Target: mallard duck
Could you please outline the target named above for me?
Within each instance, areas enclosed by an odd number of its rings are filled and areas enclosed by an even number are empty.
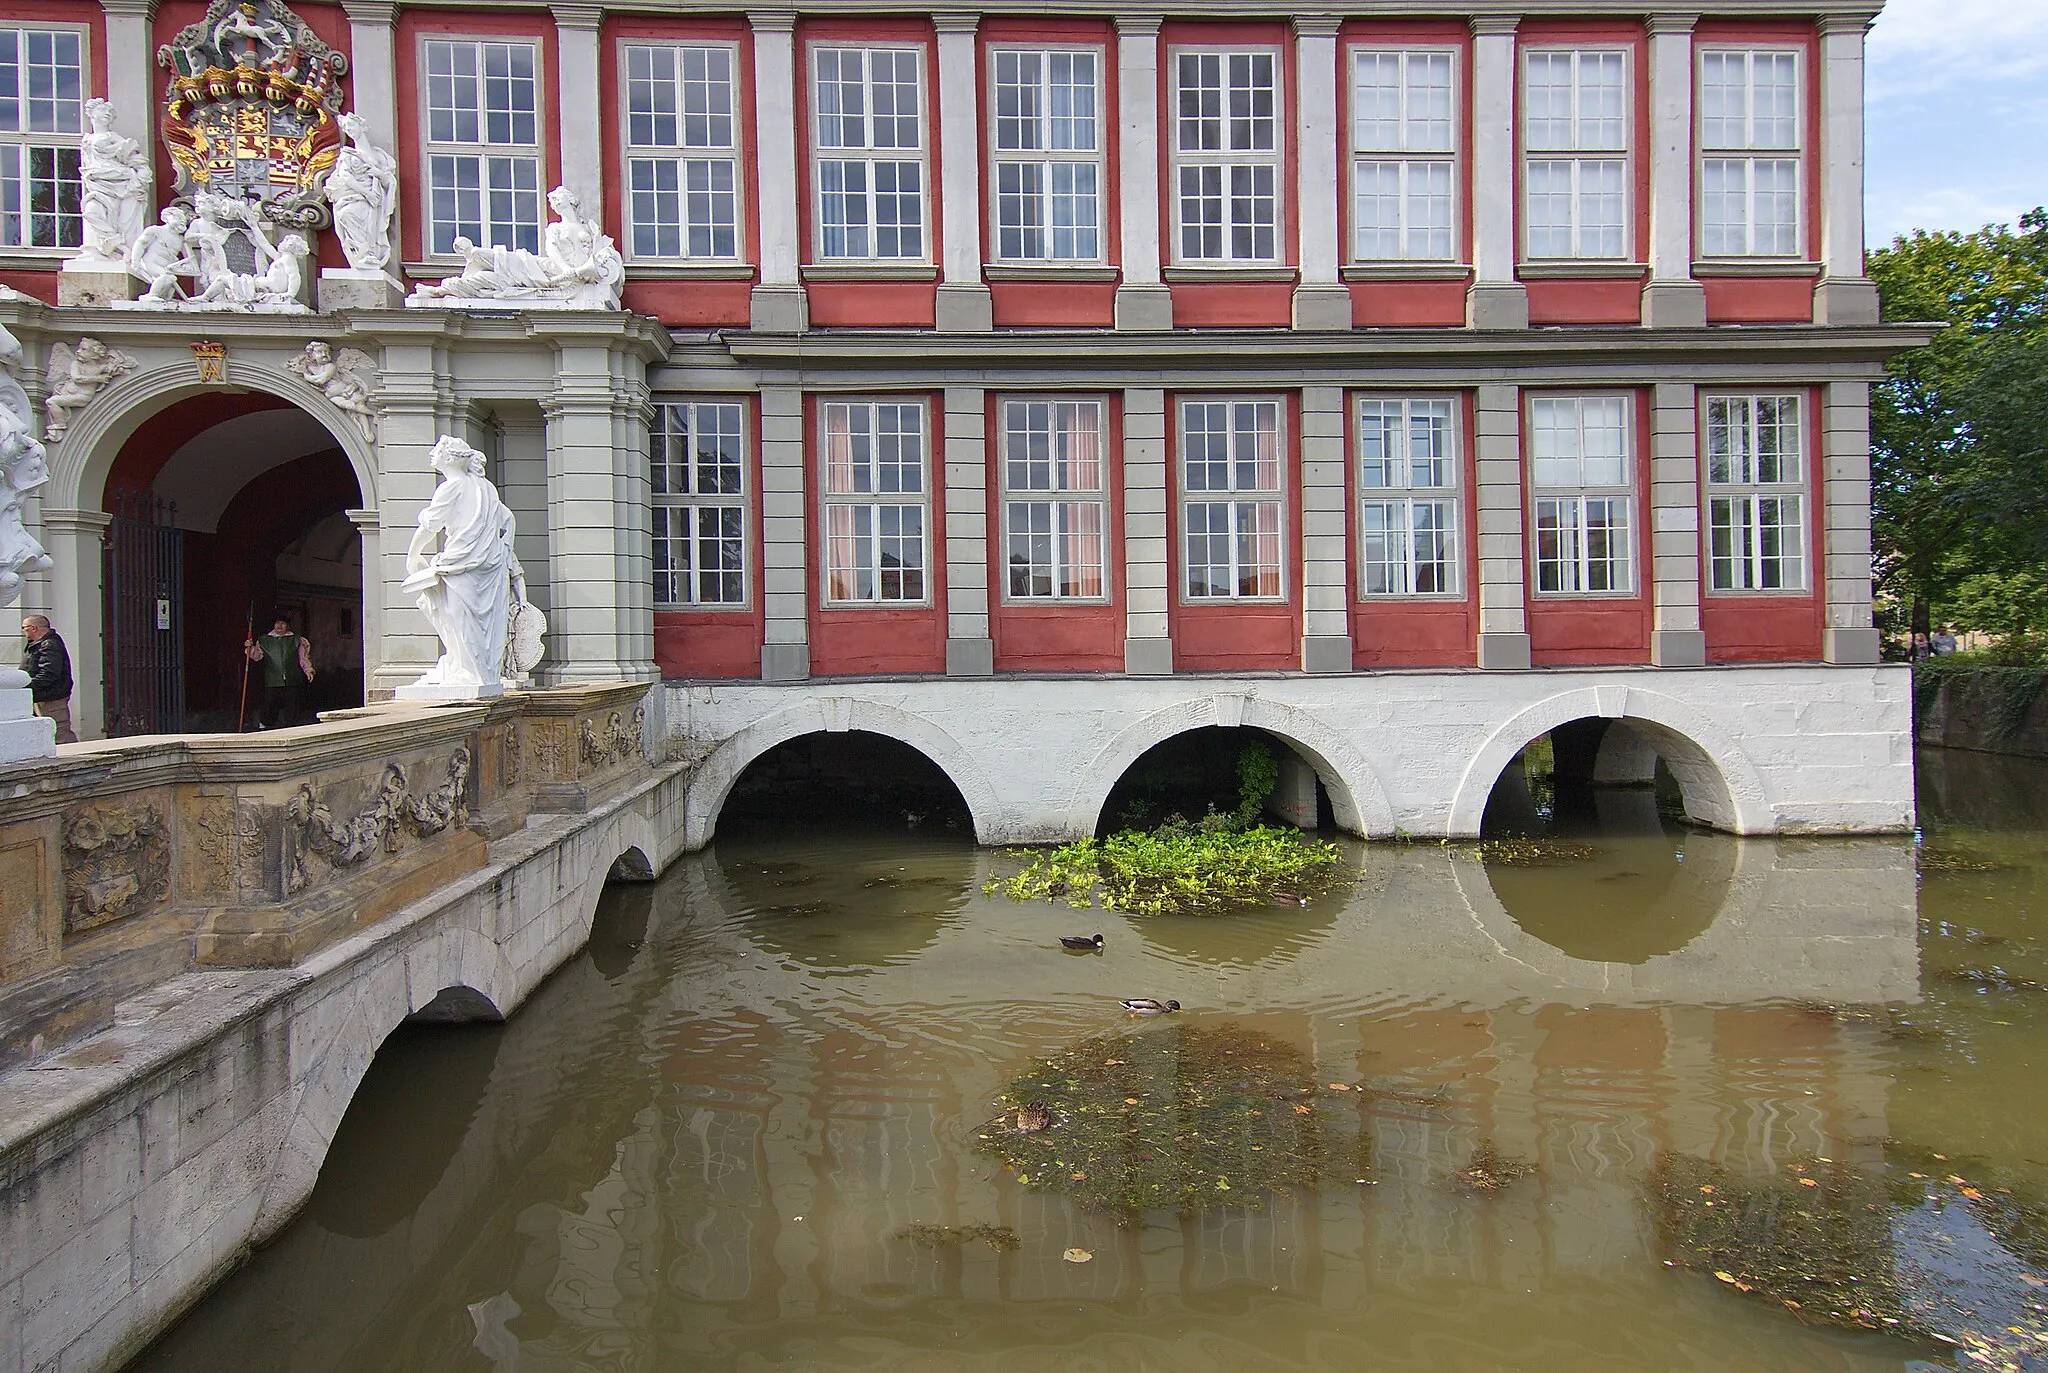
[[[1181,1009],[1181,1004],[1176,1000],[1161,1001],[1153,998],[1122,999],[1119,1004],[1133,1015],[1149,1016],[1175,1012]]]
[[[1035,1133],[1043,1130],[1051,1124],[1052,1118],[1049,1109],[1040,1102],[1029,1102],[1016,1112],[1015,1127],[1018,1133]]]
[[[1073,950],[1100,950],[1104,945],[1104,936],[1099,933],[1088,936],[1060,936],[1059,941],[1065,948]]]

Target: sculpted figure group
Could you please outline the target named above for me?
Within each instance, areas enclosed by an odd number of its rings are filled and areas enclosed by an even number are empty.
[[[25,527],[22,510],[29,493],[46,483],[50,476],[44,448],[33,436],[33,410],[17,374],[22,355],[20,344],[4,326],[0,326],[0,607],[19,600],[26,576],[49,569],[52,560]]]

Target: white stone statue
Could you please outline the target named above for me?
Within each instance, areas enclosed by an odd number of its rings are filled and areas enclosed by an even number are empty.
[[[258,248],[259,271],[252,273],[231,273],[213,278],[199,295],[189,302],[191,308],[216,308],[262,313],[311,313],[300,298],[310,249],[304,235],[290,232],[274,248],[261,234],[252,231],[251,238]]]
[[[420,517],[407,553],[407,575],[401,589],[417,596],[417,604],[441,640],[443,652],[436,664],[413,685],[397,689],[400,699],[470,699],[501,695],[506,677],[522,675],[530,666],[508,656],[508,640],[532,608],[526,604],[525,575],[514,553],[515,518],[484,474],[484,455],[455,437],[441,436],[429,455],[442,480]]]
[[[584,217],[576,196],[565,187],[557,187],[547,198],[558,219],[544,231],[542,254],[517,249],[479,248],[466,238],[457,238],[454,245],[466,262],[462,274],[416,288],[406,301],[409,306],[461,306],[469,302],[508,303],[536,308],[619,310],[624,273],[623,260],[610,236],[603,234],[596,220]]]
[[[339,126],[349,142],[341,151],[325,182],[324,192],[331,206],[333,225],[352,270],[383,272],[391,256],[390,232],[398,195],[398,169],[394,156],[369,142],[367,126],[361,115],[351,112],[340,117]]]
[[[125,270],[130,249],[142,235],[153,177],[147,156],[137,142],[112,129],[113,107],[104,99],[87,100],[84,109],[89,129],[80,143],[81,206],[83,240],[80,252],[65,264],[71,267]]]
[[[22,510],[30,493],[48,481],[49,473],[44,448],[33,436],[34,416],[30,401],[17,375],[22,356],[20,344],[6,327],[0,325],[0,607],[19,600],[26,575],[47,570],[52,562],[40,544],[26,529]]]
[[[190,255],[187,235],[193,219],[191,211],[182,205],[174,203],[161,211],[158,223],[144,230],[130,250],[127,267],[129,274],[144,283],[144,291],[133,302],[114,302],[122,307],[171,308],[185,296],[180,277],[196,273],[196,265]]]
[[[109,347],[97,338],[86,337],[80,339],[75,349],[60,343],[51,348],[48,375],[49,394],[45,402],[45,440],[50,443],[59,442],[77,411],[83,408],[104,385],[136,367],[138,361],[128,354]]]
[[[374,438],[375,416],[369,402],[374,365],[367,355],[357,349],[343,348],[337,353],[327,342],[316,340],[307,344],[302,352],[286,362],[289,369],[323,392],[329,402],[354,417],[366,438]]]

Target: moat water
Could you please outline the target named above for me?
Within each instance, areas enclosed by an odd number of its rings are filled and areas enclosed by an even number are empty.
[[[1121,918],[981,895],[1015,860],[928,825],[723,839],[651,885],[610,890],[592,943],[503,1026],[403,1028],[371,1067],[304,1214],[131,1367],[138,1370],[496,1370],[1216,1370],[1882,1370],[2048,1366],[2048,817],[2048,767],[1972,754],[1923,755],[1918,839],[1737,841],[1660,821],[1649,793],[1616,793],[1586,847],[1530,855],[1453,846],[1344,846],[1351,880],[1312,904],[1219,918]],[[1314,1148],[1278,1191],[1133,1213],[1099,1210],[983,1150],[1018,1129],[996,1100],[1011,1080],[1076,1051],[1131,1064],[1129,1109],[1187,1123],[1147,1166],[1216,1167],[1219,1181],[1276,1175],[1256,1154]],[[1234,1035],[1255,1038],[1289,1076],[1292,1107],[1225,1140],[1247,1172],[1216,1162],[1206,1087],[1148,1057]],[[1117,1150],[1056,1103],[1040,1139],[1101,1161]],[[1116,1003],[1139,995],[1180,1000],[1180,1015],[1133,1022]],[[1100,953],[1066,953],[1056,936],[1101,930]],[[1687,1246],[1715,1232],[1739,1254],[1719,1259]]]

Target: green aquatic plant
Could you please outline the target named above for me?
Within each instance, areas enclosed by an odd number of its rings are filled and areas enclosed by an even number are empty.
[[[1067,1194],[1086,1207],[1123,1213],[1127,1220],[1147,1209],[1194,1211],[1216,1206],[1257,1207],[1275,1190],[1315,1185],[1322,1173],[1327,1129],[1317,1110],[1312,1061],[1301,1048],[1235,1023],[1180,1025],[1094,1037],[1027,1069],[996,1098],[996,1117],[976,1133],[978,1148],[1002,1161],[1025,1188]],[[1029,1130],[1018,1123],[1036,1124],[1035,1106],[1045,1112],[1045,1125]]]
[[[1295,831],[1270,827],[1212,829],[1171,822],[1152,831],[1123,830],[1099,840],[1084,840],[1029,854],[1021,872],[988,881],[983,892],[1019,901],[1053,900],[1081,909],[1093,906],[1139,914],[1212,914],[1282,898],[1304,900],[1327,887],[1335,876],[1341,852],[1333,843],[1302,839]]]
[[[1596,856],[1597,850],[1590,845],[1578,841],[1538,836],[1501,836],[1482,840],[1478,846],[1479,855],[1484,862],[1494,865],[1529,867],[1557,866],[1587,860]]]
[[[960,1247],[973,1242],[979,1242],[1000,1252],[1014,1251],[1020,1247],[1019,1237],[1013,1227],[977,1222],[960,1227],[917,1222],[905,1226],[897,1232],[898,1237],[927,1248]]]

